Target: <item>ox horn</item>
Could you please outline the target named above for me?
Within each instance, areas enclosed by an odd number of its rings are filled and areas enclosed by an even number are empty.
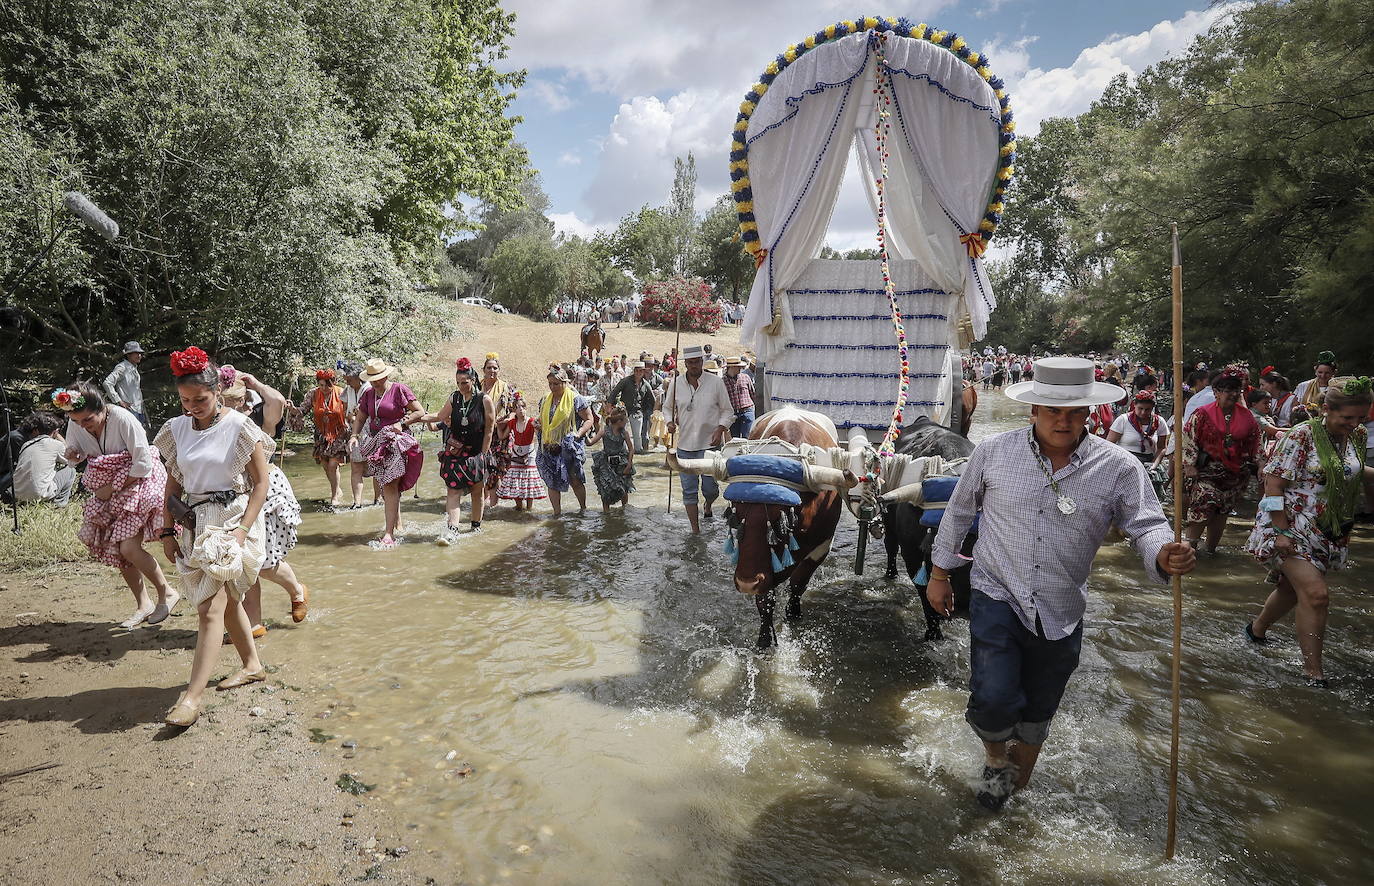
[[[896,488],[881,495],[880,499],[886,503],[907,502],[917,506],[923,502],[923,489],[922,480],[917,482],[904,485]]]
[[[804,464],[805,480],[807,487],[813,491],[819,492],[826,488],[835,488],[841,490],[849,490],[858,484],[858,478],[850,471],[808,464]]]
[[[715,454],[701,458],[679,458],[674,451],[669,451],[667,459],[670,467],[682,473],[713,476],[716,480],[725,480],[727,477],[724,459]]]

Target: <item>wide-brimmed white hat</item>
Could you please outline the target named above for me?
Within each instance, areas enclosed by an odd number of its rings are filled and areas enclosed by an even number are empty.
[[[1093,361],[1081,358],[1065,357],[1047,357],[1034,361],[1034,377],[1032,381],[1016,383],[1006,388],[1004,392],[1007,397],[1027,404],[1069,408],[1113,403],[1123,398],[1124,392],[1119,386],[1095,381]]]
[[[699,345],[690,345],[683,349],[682,358],[684,361],[694,359],[704,359],[706,355],[703,347]]]
[[[370,382],[392,376],[397,372],[396,367],[388,365],[382,358],[374,358],[367,361],[359,377],[364,382]]]

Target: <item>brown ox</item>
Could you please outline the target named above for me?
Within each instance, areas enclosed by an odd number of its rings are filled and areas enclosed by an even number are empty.
[[[767,649],[775,645],[774,616],[776,589],[785,579],[789,592],[786,616],[790,622],[802,617],[801,598],[811,578],[830,550],[843,506],[842,494],[835,488],[823,488],[818,492],[800,492],[801,508],[788,509],[781,506],[739,502],[732,504],[732,522],[739,524],[738,561],[734,575],[735,586],[740,592],[753,595],[761,621],[758,642],[758,649]],[[807,420],[813,414],[791,408],[768,413],[761,417],[752,430],[751,439],[776,437],[795,445],[804,443],[823,448],[838,446],[838,442],[828,428],[830,421]],[[793,531],[799,548],[793,553],[794,564],[776,573],[772,567],[772,554],[780,555],[787,538],[781,528],[785,510],[794,510]],[[770,546],[770,527],[777,544]]]

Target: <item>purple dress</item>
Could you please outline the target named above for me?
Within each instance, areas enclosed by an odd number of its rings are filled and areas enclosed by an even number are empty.
[[[417,398],[405,384],[393,383],[379,399],[370,386],[359,399],[359,409],[367,419],[363,426],[363,437],[358,448],[366,460],[366,474],[384,485],[399,480],[401,492],[411,489],[418,479],[423,462],[423,453],[416,439],[406,431],[398,432],[389,427],[404,418],[407,404]]]

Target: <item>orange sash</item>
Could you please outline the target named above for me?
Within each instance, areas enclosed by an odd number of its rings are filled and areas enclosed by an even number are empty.
[[[345,406],[337,386],[331,385],[327,388],[316,387],[312,400],[313,418],[317,430],[325,441],[332,444],[344,432],[345,422]]]

